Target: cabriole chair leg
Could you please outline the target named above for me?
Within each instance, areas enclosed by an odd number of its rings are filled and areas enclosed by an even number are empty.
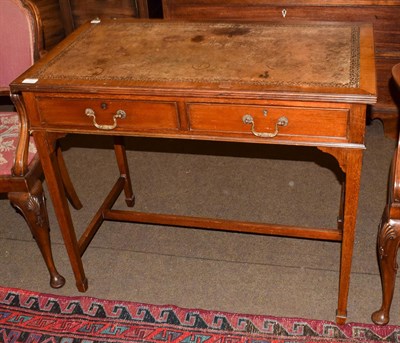
[[[50,232],[48,216],[46,205],[45,198],[41,181],[37,180],[29,192],[12,192],[8,193],[9,200],[14,207],[19,210],[24,217],[39,248],[43,257],[50,275],[50,286],[54,288],[61,288],[65,283],[65,278],[57,272],[53,258],[50,240]]]

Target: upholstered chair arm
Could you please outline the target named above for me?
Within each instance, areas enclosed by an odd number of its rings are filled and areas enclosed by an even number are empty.
[[[17,7],[8,7],[8,3],[4,3],[4,8],[2,8],[6,13],[16,15],[16,19],[19,24],[14,27],[13,37],[18,43],[10,53],[2,55],[5,60],[1,62],[9,66],[9,72],[1,75],[0,82],[0,95],[10,95],[9,83],[17,76],[45,54],[44,43],[44,33],[41,16],[38,8],[35,3],[28,0],[21,0],[18,5],[21,8],[19,13],[14,9]],[[11,99],[18,113],[20,124],[19,138],[15,154],[14,164],[12,170],[13,175],[22,176],[26,174],[28,170],[29,156],[29,143],[30,139],[29,130],[29,124],[22,101],[18,95],[11,95]],[[2,28],[7,30],[7,26]],[[18,56],[17,60],[15,56]]]
[[[22,103],[20,96],[12,93],[11,98],[17,110],[19,118],[20,125],[19,138],[16,151],[15,156],[14,164],[12,170],[13,175],[18,176],[24,176],[28,171],[28,165],[29,143],[30,138],[29,129],[29,125],[25,110],[25,108]]]

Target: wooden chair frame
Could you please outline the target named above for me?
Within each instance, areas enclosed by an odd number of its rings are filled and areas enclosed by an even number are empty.
[[[400,149],[400,137],[393,157],[390,174],[388,188],[388,198],[379,227],[377,247],[378,251],[378,258],[381,275],[382,289],[382,301],[381,308],[372,314],[372,321],[379,325],[386,325],[390,319],[390,310],[394,292],[395,282],[398,267],[397,260],[397,255],[400,244]],[[400,63],[393,67],[392,71],[393,79],[397,85],[400,94]]]
[[[58,273],[53,259],[50,239],[48,214],[46,204],[42,183],[43,179],[43,173],[39,157],[37,154],[28,165],[28,153],[30,136],[29,131],[29,125],[24,114],[24,108],[20,95],[13,95],[11,99],[19,115],[20,123],[20,131],[13,169],[9,175],[4,175],[0,176],[0,193],[7,193],[9,199],[13,207],[20,211],[27,223],[38,245],[50,274],[50,285],[54,288],[62,287],[66,280]],[[28,0],[19,0],[31,17],[34,51],[33,56],[35,61],[45,54],[43,34],[43,26],[39,11],[35,4]],[[66,192],[70,201],[74,208],[78,209],[82,207],[78,197],[74,189],[66,169],[65,163],[62,156],[61,149],[57,147],[57,157],[58,161],[62,166],[62,176]],[[0,88],[0,96],[9,96],[10,93],[8,88]]]

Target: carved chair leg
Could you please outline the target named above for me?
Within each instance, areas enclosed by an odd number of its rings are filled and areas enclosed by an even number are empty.
[[[48,216],[43,189],[41,181],[37,180],[29,193],[27,192],[9,192],[8,197],[12,205],[22,213],[42,254],[50,275],[50,285],[54,288],[60,288],[65,284],[65,280],[63,276],[59,274],[55,266],[52,254],[50,239],[50,233]]]
[[[383,218],[379,228],[378,239],[378,254],[381,277],[382,289],[382,304],[380,309],[372,314],[372,321],[378,325],[386,325],[390,319],[390,311],[394,290],[396,275],[398,267],[397,262],[397,253],[400,242],[400,221],[397,221]]]

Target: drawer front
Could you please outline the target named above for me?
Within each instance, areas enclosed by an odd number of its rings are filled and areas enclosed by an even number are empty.
[[[374,34],[376,54],[384,57],[389,56],[389,57],[400,56],[400,20],[399,21],[399,26],[397,31],[388,31],[374,30]],[[398,17],[400,18],[400,12]]]
[[[187,105],[190,125],[190,130],[195,133],[206,132],[214,132],[240,134],[245,134],[250,136],[255,136],[259,133],[263,136],[267,137],[275,135],[272,139],[295,140],[308,140],[319,137],[323,137],[327,141],[336,141],[346,139],[348,135],[349,109],[345,108],[323,108],[287,106],[254,106],[231,104],[206,104],[192,103]],[[255,125],[251,124],[250,115]]]
[[[400,10],[400,5],[390,5],[380,4],[376,1],[371,1],[368,5],[365,1],[362,7],[351,1],[347,4],[334,4],[333,1],[324,3],[320,1],[266,1],[247,3],[242,0],[235,3],[231,1],[227,2],[206,1],[202,0],[190,1],[182,1],[164,0],[166,4],[165,7],[166,17],[170,19],[224,19],[259,20],[294,19],[308,20],[345,21],[370,22],[376,24],[380,30],[398,30],[398,18]]]
[[[59,128],[66,127],[86,130],[90,129],[108,131],[106,130],[127,131],[156,130],[160,131],[171,130],[179,130],[179,122],[176,102],[159,102],[141,101],[123,100],[68,98],[51,98],[43,97],[37,99],[37,104],[42,125]]]

